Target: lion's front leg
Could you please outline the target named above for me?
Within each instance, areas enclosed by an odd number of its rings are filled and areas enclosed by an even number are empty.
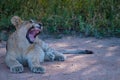
[[[8,67],[9,67],[11,72],[15,73],[19,73],[23,72],[24,69],[22,64],[18,63],[20,62],[18,61],[17,60],[15,57],[8,55],[7,54],[5,61]]]
[[[42,67],[44,66],[40,66],[42,65],[39,63],[44,61],[44,53],[41,49],[40,53],[37,51],[35,51],[28,53],[27,57],[29,68],[30,68],[32,72],[37,73],[45,73],[45,69]]]

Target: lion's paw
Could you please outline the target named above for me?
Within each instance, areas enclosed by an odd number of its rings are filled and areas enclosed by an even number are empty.
[[[55,57],[55,56],[56,55],[52,54],[47,55],[49,56],[49,61],[54,61]]]
[[[51,53],[50,53],[46,55],[45,60],[48,61],[54,61],[55,57],[55,55]]]
[[[66,57],[62,55],[63,56],[58,56],[54,59],[57,61],[65,61],[66,59]]]
[[[12,66],[10,69],[11,72],[15,73],[19,73],[23,72],[24,69],[22,65],[14,65],[16,66]]]
[[[45,69],[41,66],[35,66],[31,68],[31,71],[35,73],[41,73],[41,74],[45,73]]]

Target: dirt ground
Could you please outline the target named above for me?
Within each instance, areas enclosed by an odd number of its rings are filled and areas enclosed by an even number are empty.
[[[67,56],[67,60],[63,62],[56,62],[58,61],[52,62],[45,62],[41,64],[46,68],[46,73],[44,74],[38,74],[32,73],[26,66],[24,72],[19,74],[15,74],[10,72],[4,61],[6,49],[5,48],[5,43],[0,44],[0,80],[120,80],[120,38],[109,38],[105,39],[87,38],[71,37],[67,36],[69,37],[64,37],[61,39],[55,39],[49,38],[44,40],[50,45],[50,46],[58,50],[68,49],[82,49],[80,50],[88,49],[93,51],[95,53],[93,54],[86,54],[88,55],[82,54],[81,55],[75,54],[64,54]]]

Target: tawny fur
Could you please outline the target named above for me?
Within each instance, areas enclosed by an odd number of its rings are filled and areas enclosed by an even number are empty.
[[[37,37],[35,39],[33,43],[31,45],[26,38],[26,34],[30,27],[31,29],[32,25],[29,21],[25,21],[21,20],[22,19],[17,16],[13,16],[15,17],[12,17],[11,21],[14,26],[15,26],[16,30],[9,38],[7,44],[7,49],[5,61],[7,65],[10,69],[10,71],[15,73],[19,73],[24,71],[24,67],[22,66],[27,65],[28,65],[28,66],[32,72],[37,73],[44,73],[45,71],[44,67],[40,64],[40,62],[44,62],[44,60],[48,60],[52,61],[56,60],[60,61],[64,61],[66,58],[63,54],[55,50],[48,46],[48,44],[47,44],[41,40]],[[35,24],[37,24],[36,22]]]

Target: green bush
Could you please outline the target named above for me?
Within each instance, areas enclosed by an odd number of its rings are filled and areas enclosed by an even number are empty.
[[[8,28],[11,26],[10,19],[12,16],[17,15],[21,17],[23,18],[21,19],[28,19],[32,18],[43,22],[44,24],[44,30],[45,32],[54,33],[72,33],[73,31],[77,33],[82,33],[86,36],[93,36],[97,37],[106,36],[120,36],[120,0],[0,0],[0,30],[2,30],[4,28]]]

